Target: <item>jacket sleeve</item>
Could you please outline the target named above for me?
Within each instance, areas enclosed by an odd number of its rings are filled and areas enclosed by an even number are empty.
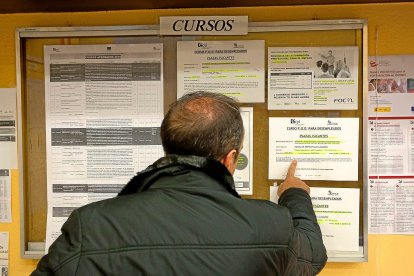
[[[31,272],[31,276],[60,275],[75,275],[81,250],[81,225],[79,217],[78,210],[74,210],[62,227],[62,233],[49,248],[48,254],[42,257],[35,271]]]
[[[298,259],[312,261],[312,274],[315,275],[320,272],[325,265],[327,260],[326,250],[322,240],[322,235],[316,217],[309,194],[305,191],[299,188],[290,188],[283,193],[279,199],[279,205],[284,206],[288,208],[292,217],[293,225],[295,229],[292,237],[293,249],[298,255]]]

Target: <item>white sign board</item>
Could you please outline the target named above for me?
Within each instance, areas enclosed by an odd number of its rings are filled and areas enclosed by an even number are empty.
[[[172,17],[160,17],[160,35],[246,35],[248,32],[248,16],[178,16]]]

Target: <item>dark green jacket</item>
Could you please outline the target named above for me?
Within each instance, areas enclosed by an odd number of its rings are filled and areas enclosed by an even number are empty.
[[[62,228],[62,234],[51,246],[48,254],[42,258],[32,275],[216,275],[307,275],[316,274],[324,267],[327,257],[309,195],[303,190],[294,188],[286,191],[279,199],[279,206],[265,200],[245,200],[240,198],[234,189],[233,178],[221,163],[200,157],[168,156],[161,159],[132,179],[120,193],[118,197],[90,204],[74,211]]]

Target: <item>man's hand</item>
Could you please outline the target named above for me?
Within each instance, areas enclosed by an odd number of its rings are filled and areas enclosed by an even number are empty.
[[[284,193],[283,192],[290,188],[300,188],[304,190],[309,194],[310,193],[310,189],[308,185],[300,179],[296,177],[295,176],[295,172],[297,164],[297,160],[293,160],[288,170],[285,180],[280,184],[277,192],[279,197],[280,196]]]

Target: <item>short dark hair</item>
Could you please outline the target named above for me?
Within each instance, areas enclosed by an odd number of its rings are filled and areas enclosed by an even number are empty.
[[[193,155],[211,158],[217,160],[221,160],[230,150],[235,149],[240,152],[243,143],[244,129],[238,102],[230,97],[217,93],[199,91],[188,93],[172,104],[161,125],[161,139],[165,154]]]
[[[328,63],[323,63],[321,67],[321,69],[323,72],[327,72],[329,68],[329,67]]]
[[[322,60],[318,60],[316,63],[317,67],[321,67],[323,62]]]

